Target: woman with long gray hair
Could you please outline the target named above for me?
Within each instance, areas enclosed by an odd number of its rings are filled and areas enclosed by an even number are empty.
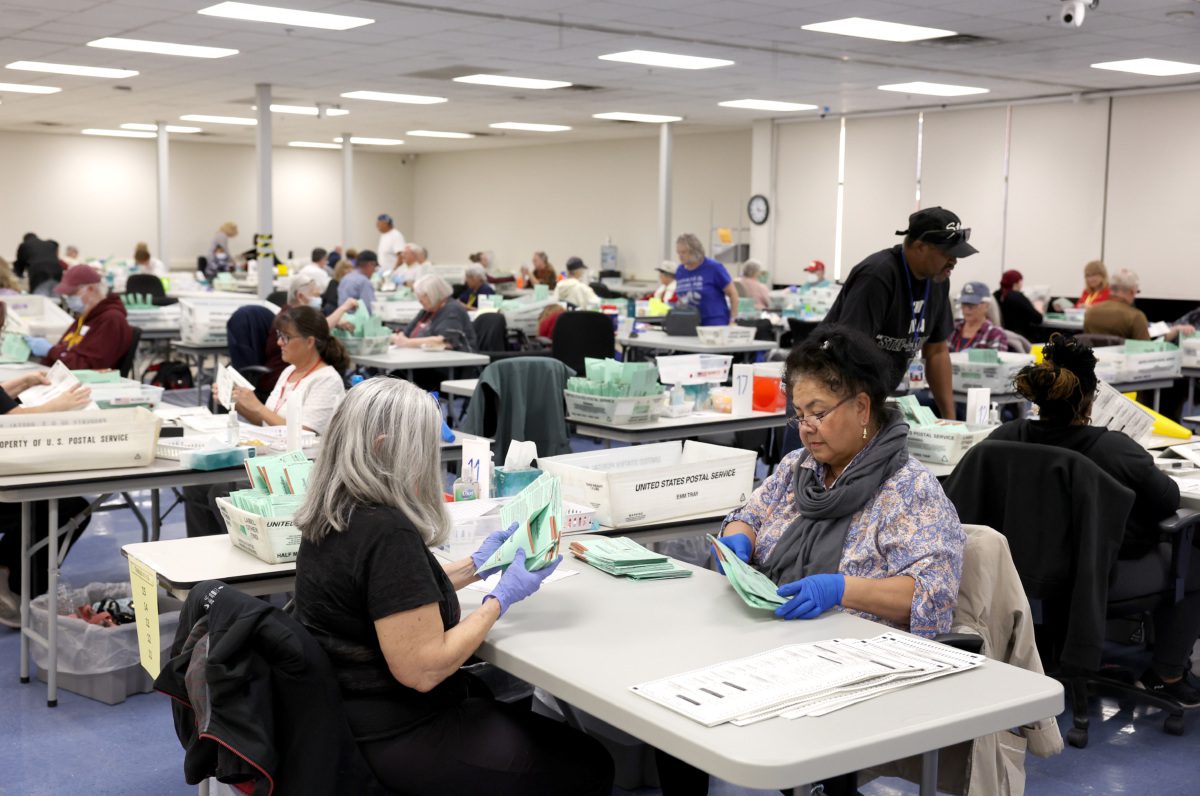
[[[351,389],[331,424],[310,483],[316,484],[294,519],[302,534],[296,573],[295,614],[328,653],[337,677],[351,729],[376,777],[390,791],[402,794],[610,794],[614,767],[605,750],[594,740],[562,724],[497,701],[459,668],[474,654],[489,631],[511,605],[533,594],[558,563],[530,573],[521,552],[476,610],[462,618],[456,591],[494,572],[478,569],[517,527],[491,534],[470,557],[442,564],[428,549],[446,541],[451,525],[443,505],[439,457],[440,411],[429,395],[406,381],[375,377]]]

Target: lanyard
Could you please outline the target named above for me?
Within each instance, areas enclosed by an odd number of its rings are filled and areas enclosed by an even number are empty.
[[[916,311],[912,308],[913,302],[913,282],[912,277],[903,248],[901,246],[900,251],[903,266],[907,281],[909,305],[913,327],[913,347],[911,353],[915,356],[919,344],[921,332],[928,308],[932,281],[926,278],[924,299],[919,317]]]
[[[286,397],[288,390],[289,382],[285,381],[280,395],[272,409],[273,413],[278,414],[280,409],[286,401]],[[323,360],[319,358],[311,368],[302,375],[292,386],[293,393],[307,376],[314,372],[317,368],[323,364]]]
[[[984,330],[984,326],[981,326],[972,337],[967,340],[965,346],[963,343],[963,338],[960,330],[957,334],[957,343],[955,347],[955,352],[959,352],[966,349],[969,349],[973,346],[974,342]]]

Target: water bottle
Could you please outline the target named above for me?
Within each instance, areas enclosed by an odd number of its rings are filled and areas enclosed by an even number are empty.
[[[226,441],[229,446],[237,446],[240,441],[240,427],[236,410],[229,411],[227,423]]]

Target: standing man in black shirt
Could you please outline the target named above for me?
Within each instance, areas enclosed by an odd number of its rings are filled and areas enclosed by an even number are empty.
[[[899,386],[918,353],[924,356],[927,381],[942,418],[954,419],[955,411],[947,340],[953,328],[948,279],[958,259],[978,252],[968,241],[971,229],[963,228],[957,215],[939,206],[920,210],[910,215],[907,229],[896,233],[905,236],[903,243],[870,255],[852,269],[825,321],[852,326],[872,336],[880,348],[889,355],[893,365],[889,378],[891,384]]]

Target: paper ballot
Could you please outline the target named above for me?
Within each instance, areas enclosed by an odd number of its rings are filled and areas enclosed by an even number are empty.
[[[217,398],[222,407],[229,409],[233,407],[232,391],[235,386],[253,390],[254,386],[239,373],[231,367],[219,365],[217,375]]]
[[[720,539],[708,534],[707,539],[713,546],[728,581],[738,595],[749,607],[767,610],[772,610],[787,602],[788,598],[779,595],[775,584],[766,576],[743,561]]]
[[[543,475],[502,506],[500,513],[501,526],[508,529],[515,521],[519,526],[514,533],[479,569],[490,569],[496,567],[505,569],[511,564],[518,548],[523,549],[526,555],[526,568],[530,571],[539,570],[551,563],[558,555],[559,543],[564,525],[564,515],[560,479]]]
[[[1095,397],[1091,411],[1091,425],[1125,433],[1135,441],[1139,440],[1151,431],[1154,424],[1154,418],[1135,402],[1129,399],[1104,381],[1098,383]]]
[[[626,537],[615,538],[603,537],[575,541],[570,544],[570,552],[578,559],[608,574],[638,580],[668,579],[692,576],[691,571],[672,562],[669,557],[655,553]]]
[[[40,406],[79,386],[81,382],[67,366],[58,360],[46,373],[50,383],[46,385],[38,385],[28,388],[20,394],[21,404],[29,408]],[[85,408],[90,409],[98,409],[94,402]]]

